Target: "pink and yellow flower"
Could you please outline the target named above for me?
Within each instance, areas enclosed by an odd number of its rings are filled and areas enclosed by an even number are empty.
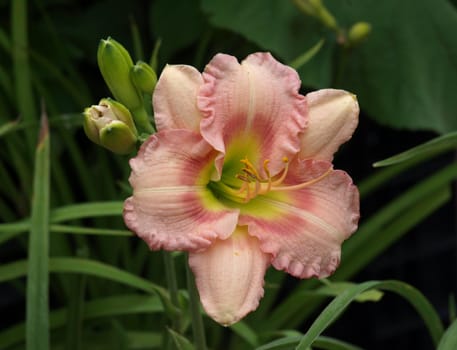
[[[180,250],[189,251],[189,263],[194,273],[202,304],[208,315],[221,324],[230,325],[256,309],[263,294],[264,274],[270,265],[299,278],[326,277],[333,273],[340,261],[341,244],[356,230],[359,217],[359,198],[357,189],[345,172],[333,169],[332,159],[339,146],[351,137],[357,125],[359,108],[355,96],[343,90],[325,89],[304,95],[299,95],[300,81],[296,71],[278,62],[268,53],[256,53],[247,57],[241,64],[231,55],[217,54],[201,73],[191,66],[175,65],[167,66],[162,73],[153,96],[153,104],[158,132],[143,144],[137,156],[130,161],[132,171],[130,179],[134,194],[125,201],[124,218],[126,225],[147,243],[151,249]]]

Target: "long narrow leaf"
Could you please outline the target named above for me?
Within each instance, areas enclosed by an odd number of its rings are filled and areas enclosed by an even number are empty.
[[[328,337],[320,336],[315,341],[313,344],[313,348],[317,349],[338,350],[364,350],[359,347],[343,341]],[[300,336],[290,336],[273,341],[260,347],[256,348],[256,350],[288,350],[298,345],[302,337]]]
[[[84,304],[85,291],[86,285],[86,276],[82,275],[77,275],[73,276],[68,276],[67,281],[71,287],[69,296],[66,329],[66,350],[80,350],[82,349]]]
[[[241,321],[230,326],[231,329],[239,336],[247,342],[250,346],[254,347],[258,346],[259,342],[256,332],[251,328],[245,322]]]
[[[132,237],[132,232],[127,230],[103,229],[92,227],[85,227],[65,225],[56,225],[50,225],[50,231],[54,233],[63,233],[89,235],[99,235],[120,236]]]
[[[443,152],[457,148],[457,132],[453,132],[433,139],[427,142],[415,147],[401,153],[378,162],[374,163],[373,167],[380,167],[392,165],[404,162],[416,158],[420,158],[433,156]]]
[[[15,131],[18,128],[19,122],[18,120],[15,120],[8,122],[0,126],[0,138],[6,135],[11,132]],[[0,73],[1,75],[1,71]]]
[[[367,228],[359,231],[360,234],[366,234],[371,237],[358,245],[358,249],[353,251],[349,250],[350,246],[347,251],[343,251],[343,262],[332,278],[335,280],[344,280],[351,277],[364,266],[365,266],[377,256],[398,240],[421,221],[439,208],[451,199],[451,193],[449,188],[443,188],[438,190],[430,196],[425,196],[423,200],[419,201],[414,205],[407,212],[392,220],[382,228],[382,235],[376,235],[375,232],[381,232],[381,228],[371,231],[369,226],[364,226]]]
[[[356,234],[344,245],[344,253],[349,256],[360,251],[360,246],[366,242],[375,239],[377,245],[378,243],[379,235],[376,234],[382,227],[393,220],[397,217],[401,216],[410,211],[410,207],[415,205],[421,201],[426,200],[441,190],[450,183],[457,178],[457,164],[453,163],[416,185],[394,200],[363,224]]]
[[[103,317],[109,317],[123,315],[163,312],[163,308],[160,299],[155,295],[148,295],[129,294],[125,295],[106,297],[89,301],[84,304],[84,320],[88,320]],[[1,332],[0,333],[0,349],[5,349],[13,345],[24,342],[25,338],[25,324],[21,323]],[[50,330],[57,329],[65,325],[67,321],[67,309],[63,308],[50,312]]]
[[[70,205],[52,210],[50,216],[52,223],[56,223],[76,219],[87,218],[91,218],[103,216],[116,216],[122,214],[123,202],[112,201],[114,202],[94,202]]]
[[[172,305],[167,291],[162,287],[147,280],[115,267],[100,262],[87,259],[77,258],[49,258],[49,271],[60,273],[76,273],[94,276],[106,279],[130,286],[137,289],[152,293],[157,293],[160,297],[169,312],[177,311]],[[22,260],[0,266],[0,283],[5,281],[24,276],[27,270],[27,261]]]
[[[331,280],[345,280],[352,276],[378,255],[390,244],[399,238],[442,205],[450,198],[450,190],[446,188],[432,188],[425,191],[413,201],[401,211],[392,216],[383,213],[384,209],[364,223],[359,230],[343,247],[343,254],[342,263],[333,276]],[[319,286],[316,280],[302,281],[299,287],[284,300],[269,316],[264,322],[259,323],[259,329],[275,329],[283,327],[295,327],[308,317],[324,299],[317,296],[310,298],[303,298],[303,291]],[[357,242],[358,249],[349,250],[353,239],[364,240],[364,242]],[[372,220],[377,224],[372,226],[370,231],[367,226]],[[402,197],[410,195],[408,193],[392,202],[403,201]],[[370,236],[371,238],[365,240],[362,235]],[[382,230],[383,235],[375,235]],[[392,206],[398,209],[397,203]]]
[[[50,222],[56,224],[65,221],[86,218],[91,218],[105,216],[120,216],[122,212],[123,203],[114,201],[115,202],[94,202],[71,205],[54,209],[50,213]],[[130,235],[128,231],[85,228],[80,227],[56,225],[51,225],[52,232],[71,233],[68,231],[73,231],[78,234],[89,234],[112,235],[117,235],[126,236]],[[1,244],[8,240],[13,238],[19,234],[27,231],[30,227],[30,221],[26,219],[13,223],[0,224],[0,244]]]
[[[437,348],[437,350],[453,350],[457,349],[457,320],[455,320],[446,331],[441,339]]]
[[[297,70],[299,69],[314,57],[320,50],[325,42],[325,40],[321,38],[315,45],[295,59],[288,64],[288,65]]]
[[[444,332],[442,323],[438,315],[433,307],[423,295],[417,290],[411,286],[405,283],[397,281],[368,281],[352,287],[348,289],[333,300],[320,314],[303,337],[298,346],[294,349],[299,350],[306,350],[312,345],[317,338],[332,322],[336,320],[355,298],[361,293],[375,288],[393,292],[401,296],[412,305],[423,319],[436,347]]]
[[[49,348],[49,336],[48,329],[49,325],[48,314],[48,303],[49,275],[48,270],[49,262],[49,220],[50,182],[49,178],[50,168],[50,144],[47,120],[44,115],[43,122],[36,154],[34,179],[31,224],[29,242],[29,251],[27,275],[26,331],[27,337],[27,350],[44,350]]]

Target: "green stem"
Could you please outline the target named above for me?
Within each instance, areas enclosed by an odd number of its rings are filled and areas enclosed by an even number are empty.
[[[37,122],[37,115],[33,95],[31,81],[31,76],[28,53],[27,17],[27,0],[17,0],[11,2],[12,43],[13,62],[16,100],[21,118],[26,122],[32,124]],[[36,131],[32,128],[26,129],[26,138],[29,149],[34,149],[36,142]]]
[[[130,16],[129,19],[132,38],[133,44],[133,49],[135,57],[138,60],[144,60],[144,51],[143,53],[141,38],[138,26],[133,16]]]
[[[194,341],[197,350],[205,350],[207,349],[205,337],[205,331],[201,314],[200,309],[200,304],[199,295],[195,284],[194,277],[187,263],[186,265],[186,274],[188,290],[190,301],[190,308]]]
[[[138,108],[137,110],[131,111],[133,115],[136,126],[139,130],[140,136],[142,132],[143,133],[151,134],[155,133],[155,130],[150,121],[147,113],[144,108]]]
[[[165,268],[166,279],[171,301],[173,305],[179,309],[180,305],[179,304],[179,300],[177,282],[174,260],[170,252],[163,251],[163,256]],[[180,317],[180,313],[174,317],[173,322],[173,328],[178,331],[180,330],[181,322]]]
[[[350,52],[348,51],[351,50],[343,45],[340,45],[340,50],[339,57],[337,63],[336,70],[333,83],[332,86],[336,88],[341,87],[344,80],[344,77],[349,56]]]

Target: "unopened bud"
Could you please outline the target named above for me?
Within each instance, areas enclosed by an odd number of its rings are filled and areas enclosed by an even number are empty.
[[[322,0],[308,0],[314,10],[314,16],[322,22],[323,24],[329,28],[334,30],[338,29],[338,26],[337,22],[335,18],[328,10],[322,2]]]
[[[155,86],[157,82],[157,76],[155,72],[150,65],[144,62],[140,61],[133,66],[131,72],[131,78],[134,84],[138,90],[144,93],[151,94],[154,90]]]
[[[128,154],[134,150],[137,140],[137,131],[130,113],[128,109],[120,103],[110,99],[102,99],[98,104],[85,109],[84,114],[84,122],[83,124],[86,134],[91,141],[104,147],[117,154]]]
[[[350,29],[348,35],[348,41],[350,45],[354,45],[359,43],[361,42],[367,38],[371,31],[371,24],[367,22],[356,22]]]
[[[142,107],[143,101],[140,95],[133,84],[130,77],[130,72],[133,67],[133,62],[127,50],[119,43],[111,38],[106,39],[108,40],[101,40],[98,48],[97,57],[99,68],[105,81],[116,100],[117,100],[126,106],[131,110],[135,110]]]

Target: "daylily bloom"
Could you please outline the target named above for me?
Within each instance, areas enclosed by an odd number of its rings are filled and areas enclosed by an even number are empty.
[[[359,108],[355,96],[342,90],[324,89],[301,96],[298,91],[301,83],[295,70],[278,62],[268,53],[256,53],[247,57],[241,64],[231,55],[217,54],[200,74],[195,68],[185,65],[168,65],[162,73],[153,96],[153,104],[158,132],[143,144],[137,156],[130,161],[132,171],[130,179],[134,194],[125,201],[124,218],[126,225],[147,243],[152,250],[183,250],[189,252],[189,264],[194,273],[202,304],[208,315],[223,325],[230,325],[256,309],[263,294],[264,274],[270,265],[299,278],[326,277],[333,273],[339,263],[341,243],[356,230],[359,217],[359,194],[346,172],[332,169],[333,155],[342,143],[349,139],[357,125]]]

